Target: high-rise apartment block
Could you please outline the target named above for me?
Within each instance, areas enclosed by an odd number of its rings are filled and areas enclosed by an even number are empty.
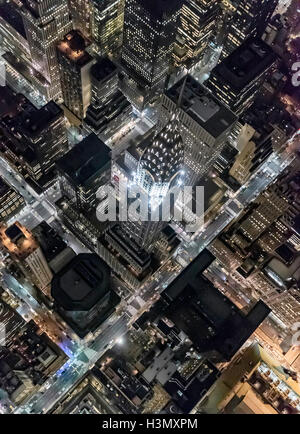
[[[97,201],[96,193],[101,186],[105,185],[110,176],[110,166],[111,162],[110,153],[110,149],[93,133],[92,133],[76,145],[56,163],[59,176],[60,184],[63,195],[74,204],[76,208],[86,212],[96,209]]]
[[[53,101],[38,109],[31,104],[26,99],[23,107],[12,116],[8,115],[1,118],[1,126],[3,134],[1,142],[6,155],[13,162],[17,169],[21,171],[24,176],[40,187],[44,188],[52,182],[55,177],[54,169],[56,160],[64,154],[68,149],[68,144],[66,127],[64,115],[62,109]]]

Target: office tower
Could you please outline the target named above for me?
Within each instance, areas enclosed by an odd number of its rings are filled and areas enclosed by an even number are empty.
[[[89,132],[94,132],[100,139],[106,143],[128,123],[129,123],[132,117],[132,109],[131,105],[128,101],[118,89],[118,78],[117,67],[107,58],[103,58],[93,65],[90,71],[92,88],[91,91],[91,103],[88,108],[84,122],[85,129]]]
[[[57,58],[59,66],[61,86],[64,104],[75,116],[81,120],[85,117],[86,111],[91,99],[91,87],[90,70],[93,63],[93,59],[85,50],[86,42],[83,36],[76,30],[71,30],[57,45]]]
[[[20,193],[10,186],[0,177],[0,221],[7,221],[20,211],[25,205],[25,202],[23,198]]]
[[[273,14],[278,3],[278,0],[240,0],[235,3],[236,9],[230,22],[224,44],[221,56],[221,60],[223,60],[244,43],[249,37],[261,37],[270,19]]]
[[[49,92],[49,82],[32,66],[30,49],[25,30],[23,20],[20,9],[15,2],[11,1],[0,4],[0,42],[3,48],[2,58],[5,65],[5,82],[18,92],[25,93],[30,100],[37,106],[41,106],[51,99]]]
[[[55,307],[62,317],[71,327],[81,339],[89,333],[96,330],[114,311],[116,306],[120,300],[117,294],[111,289],[110,278],[110,269],[106,263],[96,254],[79,254],[74,258],[54,276],[51,286],[51,294],[55,302]]]
[[[86,213],[90,211],[95,213],[97,204],[96,194],[99,187],[105,185],[110,175],[110,166],[111,162],[110,153],[110,149],[93,133],[76,145],[66,154],[56,162],[62,194],[81,211]]]
[[[75,30],[79,30],[85,38],[89,39],[91,36],[91,20],[92,6],[90,0],[68,0],[70,14],[72,19],[73,27]]]
[[[2,144],[10,158],[27,179],[28,178],[40,187],[44,188],[50,184],[55,177],[54,168],[56,160],[68,150],[67,134],[64,115],[62,110],[55,102],[51,101],[41,108],[37,109],[27,101],[22,111],[14,116],[6,116],[2,118],[1,125],[3,133]]]
[[[121,65],[125,73],[121,75],[121,89],[129,100],[138,110],[142,110],[147,104],[155,99],[163,90],[169,70],[173,49],[178,16],[182,1],[180,0],[175,0],[171,2],[156,0],[152,2],[145,0],[128,0],[125,5],[124,22],[124,35],[121,59]]]
[[[300,216],[299,218],[300,211],[297,216],[295,218],[291,226],[291,232],[289,235],[288,243],[292,246],[295,251],[299,252],[300,250]]]
[[[239,115],[245,111],[251,104],[264,81],[265,77],[277,60],[277,57],[271,48],[261,40],[250,38],[238,48],[229,56],[215,67],[211,73],[209,79],[205,82],[205,86],[221,101],[225,104],[233,111]]]
[[[244,185],[248,180],[261,166],[270,156],[274,152],[278,150],[287,140],[285,133],[278,128],[270,125],[261,125],[261,127],[256,130],[246,123],[243,127],[244,130],[247,129],[252,132],[248,135],[248,139],[241,143],[243,141],[238,141],[237,146],[240,152],[229,171],[229,175],[237,181],[240,185]],[[243,136],[243,131],[240,135]]]
[[[44,76],[48,83],[50,99],[58,100],[61,96],[61,87],[60,83],[59,70],[56,53],[56,43],[60,40],[71,30],[72,26],[69,15],[69,9],[67,0],[53,0],[50,8],[47,0],[25,0],[22,10],[23,20],[32,60],[32,66]]]
[[[229,170],[232,166],[234,163],[238,153],[238,150],[234,147],[231,144],[227,143],[221,152],[219,156],[213,166],[213,169],[215,172],[221,179],[226,180]]]
[[[0,228],[0,239],[2,247],[9,253],[13,260],[17,263],[27,276],[33,279],[33,282],[37,285],[39,289],[44,290],[50,284],[53,275],[46,261],[42,251],[38,243],[30,231],[23,226],[18,222],[16,222],[8,227],[6,225],[2,224]]]
[[[251,245],[282,215],[286,212],[289,207],[289,201],[285,194],[282,194],[280,187],[274,185],[272,186],[262,194],[252,212],[248,214],[247,218],[242,219],[240,223],[232,227],[233,232],[231,236],[230,243],[242,251]]]
[[[184,144],[184,165],[188,172],[186,176],[186,181],[188,185],[193,185],[195,181],[209,171],[218,156],[226,142],[230,133],[235,125],[237,118],[225,105],[218,100],[191,76],[188,74],[183,91],[178,113],[181,130],[182,139]],[[159,125],[164,125],[177,107],[179,96],[183,86],[184,78],[163,94],[161,100],[159,118]]]
[[[183,66],[190,68],[196,64],[201,59],[208,44],[216,29],[216,21],[220,12],[218,0],[184,0],[183,5],[180,12],[178,28],[173,56],[176,66]]]
[[[91,16],[91,30],[93,42],[96,44],[95,52],[100,55],[116,55],[122,44],[122,37],[124,18],[124,6],[125,0],[91,0],[90,4]]]

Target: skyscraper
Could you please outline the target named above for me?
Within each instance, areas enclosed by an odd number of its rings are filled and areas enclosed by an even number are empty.
[[[28,43],[26,39],[26,35],[23,23],[22,17],[19,10],[13,2],[8,3],[6,2],[0,5],[0,39],[2,39],[2,43],[5,50],[13,53],[19,57],[23,57],[29,59],[30,55]]]
[[[66,34],[71,30],[72,26],[69,15],[69,10],[67,0],[52,0],[50,7],[48,0],[25,0],[22,8],[23,20],[32,60],[32,66],[36,69],[47,79],[50,88],[49,93],[51,99],[59,99],[61,96],[61,91],[59,71],[56,54],[56,43]]]
[[[178,0],[169,1],[165,0],[155,0],[151,2],[147,0],[127,0],[125,5],[124,22],[124,36],[121,60],[121,64],[125,72],[122,76],[121,88],[127,98],[140,110],[148,103],[161,93],[163,89],[169,69],[175,39],[175,35],[178,16],[182,1]]]
[[[261,37],[266,27],[268,22],[275,10],[279,0],[239,0],[235,3],[236,9],[229,26],[227,35],[225,37],[225,41],[222,54],[221,55],[221,60],[228,56],[237,48],[244,43],[247,38],[256,36]]]
[[[91,34],[91,18],[90,20],[91,12],[91,4],[90,0],[68,0],[69,8],[73,24],[73,28],[80,31],[84,36],[86,38],[90,38]]]
[[[62,92],[64,104],[75,116],[81,120],[85,117],[86,111],[91,99],[91,87],[90,70],[93,63],[93,58],[85,51],[86,43],[84,37],[76,30],[72,30],[57,44],[57,55],[60,73]]]
[[[118,88],[118,71],[116,65],[107,58],[102,58],[90,69],[91,83],[91,103],[88,108],[84,122],[85,129],[89,132],[93,132],[102,140],[106,142],[122,129],[123,126],[130,121],[132,114],[132,106]]]
[[[114,55],[122,45],[122,35],[124,19],[124,6],[125,0],[91,0],[90,4],[91,16],[90,14],[91,24],[91,31],[93,40],[96,46],[95,51],[100,55]]]
[[[58,272],[54,277],[51,284],[51,294],[55,301],[55,307],[63,318],[81,338],[94,331],[114,312],[116,306],[120,300],[116,293],[111,289],[110,278],[110,268],[97,254],[81,253],[75,257]]]
[[[1,244],[22,269],[26,275],[28,272],[33,279],[35,284],[43,291],[50,283],[53,276],[41,249],[38,243],[30,231],[23,226],[19,222],[15,222],[14,224],[8,227],[2,224],[0,227],[0,240]]]
[[[154,221],[153,214],[158,207],[162,204],[170,188],[183,182],[181,178],[183,169],[184,159],[184,144],[180,132],[179,121],[175,112],[167,124],[149,143],[144,143],[145,148],[140,159],[136,172],[133,177],[133,184],[137,185],[149,195],[150,199],[148,210],[149,214],[149,221],[137,221],[131,220],[130,211],[128,217],[128,221],[123,222],[125,230],[135,239],[139,246],[147,249],[157,238],[162,228],[168,223],[160,217],[158,221]]]
[[[38,109],[32,105],[27,101],[27,105],[23,111],[15,116],[7,116],[2,119],[1,125],[4,136],[2,140],[7,152],[12,156],[16,165],[23,171],[23,175],[30,178],[33,182],[44,188],[52,182],[55,176],[54,169],[55,161],[65,153],[68,149],[68,144],[66,127],[64,115],[62,109],[53,101]]]
[[[182,96],[178,111],[179,120],[181,123],[181,133],[184,144],[184,161],[185,167],[189,173],[186,178],[189,185],[194,185],[195,181],[205,174],[212,166],[226,142],[231,131],[236,124],[237,118],[228,108],[210,93],[199,83],[191,76],[188,74],[183,92],[182,89],[183,79],[176,83],[174,86],[164,93],[161,99],[159,118],[159,125],[164,125],[177,107],[180,93],[182,90]]]
[[[105,184],[109,177],[110,165],[110,149],[93,133],[92,133],[75,146],[64,156],[56,162],[59,175],[62,193],[69,200],[74,204],[76,208],[84,212],[95,210],[96,204],[96,194],[99,187]]]
[[[174,58],[176,66],[185,66],[189,68],[199,61],[216,27],[216,21],[219,11],[219,0],[184,0],[183,5],[181,9],[176,41],[174,48]]]
[[[277,57],[271,48],[264,42],[258,38],[251,38],[247,40],[229,56],[220,63],[213,69],[209,78],[205,83],[205,86],[212,91],[215,96],[237,114],[244,112],[252,103],[270,68],[275,64]]]

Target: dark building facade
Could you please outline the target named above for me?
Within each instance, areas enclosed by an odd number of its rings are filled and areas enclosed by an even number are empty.
[[[139,325],[148,320],[153,321],[158,313],[167,317],[178,329],[183,331],[191,340],[199,352],[213,362],[229,361],[242,346],[271,311],[262,301],[257,302],[247,315],[243,312],[207,280],[203,274],[204,270],[216,259],[206,248],[163,292],[161,298],[145,316],[138,321]]]
[[[229,56],[215,67],[205,84],[219,100],[226,104],[232,111],[239,115],[249,107],[253,101],[264,80],[265,76],[277,59],[277,57],[271,48],[258,38],[250,38],[238,48]]]
[[[25,207],[25,202],[23,198],[16,190],[11,187],[0,177],[0,221],[7,221],[21,210],[24,205]]]
[[[96,195],[98,188],[104,184],[109,176],[111,160],[109,148],[93,133],[92,133],[71,149],[65,156],[58,160],[56,164],[59,176],[62,193],[67,198],[79,209],[88,212],[96,207]]]
[[[94,132],[101,140],[105,141],[111,138],[117,132],[131,119],[132,111],[131,105],[122,93],[118,89],[118,75],[116,65],[107,58],[103,58],[91,67],[91,103],[88,108],[84,122],[85,129],[90,132]]]
[[[66,126],[63,111],[54,101],[51,101],[44,106],[38,109],[27,101],[13,116],[9,113],[1,119],[1,125],[3,136],[1,139],[1,147],[14,163],[22,171],[25,178],[29,178],[39,187],[44,188],[52,182],[55,176],[54,168],[56,160],[67,152],[68,148],[68,144]]]

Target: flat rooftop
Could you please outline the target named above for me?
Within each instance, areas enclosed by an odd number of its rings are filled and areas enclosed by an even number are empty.
[[[91,74],[96,80],[101,81],[105,79],[118,71],[116,66],[110,59],[106,58],[102,58],[95,64],[91,67]]]
[[[169,15],[175,13],[180,9],[183,3],[183,0],[151,0],[153,1],[145,0],[139,0],[138,3],[140,3],[144,9],[148,10],[151,14],[152,16],[157,18],[161,18],[165,15]]]
[[[63,110],[53,101],[51,101],[39,109],[31,110],[26,112],[25,110],[22,116],[22,121],[20,124],[20,128],[26,135],[31,136],[41,133],[44,129],[48,127],[50,123],[57,119],[58,117],[63,115]]]
[[[182,96],[180,107],[186,113],[196,122],[212,136],[216,138],[222,134],[236,122],[237,116],[216,98],[203,86],[196,80],[192,76],[188,75]],[[179,97],[185,77],[184,77],[165,93],[176,105],[178,103]]]
[[[242,90],[257,77],[269,68],[275,61],[277,57],[269,45],[268,45],[263,41],[257,38],[250,38],[223,61],[216,66],[212,71],[212,75],[215,75],[225,82],[230,83],[230,86],[237,92]]]
[[[21,259],[25,259],[38,248],[38,244],[30,231],[28,230],[17,221],[9,227],[3,224],[0,225],[0,242],[2,246],[6,248],[9,253],[14,255]]]
[[[55,275],[52,281],[51,294],[61,308],[66,310],[75,311],[88,311],[110,291],[110,269],[104,261],[96,254],[79,254],[74,258],[61,270]]]
[[[71,179],[74,184],[81,185],[85,184],[91,178],[102,170],[106,170],[111,160],[110,153],[110,149],[93,133],[92,133],[76,145],[66,154],[56,162],[57,166],[61,172],[67,175]]]
[[[86,43],[84,38],[79,31],[73,30],[67,34],[64,39],[58,42],[57,47],[58,51],[62,54],[66,56],[69,60],[75,63],[80,66],[83,66],[90,62],[93,58],[85,51]]]

